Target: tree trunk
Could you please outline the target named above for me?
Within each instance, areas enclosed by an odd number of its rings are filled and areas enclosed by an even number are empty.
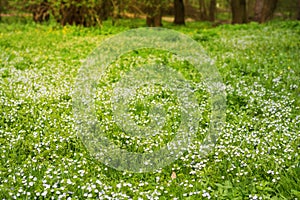
[[[157,27],[162,26],[161,18],[162,18],[160,9],[156,11],[155,14],[151,15],[147,15],[146,21],[147,25],[148,26],[153,27]]]
[[[2,0],[0,0],[0,23],[2,21],[1,14],[2,14],[2,10],[4,6]]]
[[[99,15],[102,20],[107,20],[109,16],[113,11],[113,6],[112,1],[101,1],[100,7],[99,10]]]
[[[255,11],[255,7],[256,1],[254,0],[248,0],[247,5],[247,13],[248,19],[252,21],[253,19],[254,21]]]
[[[300,20],[300,0],[298,0],[298,5],[297,16],[297,20]]]
[[[254,13],[254,20],[258,22],[260,22],[260,20],[262,17],[262,10],[264,2],[264,0],[256,0],[255,4]]]
[[[246,23],[247,21],[246,3],[246,0],[231,0],[232,17],[232,24],[241,23]]]
[[[185,17],[184,4],[183,0],[174,0],[174,9],[175,13],[174,24],[183,25],[185,24]]]
[[[266,22],[267,21],[271,19],[272,19],[274,11],[275,11],[277,4],[278,0],[256,0],[255,9],[255,13],[254,20],[260,23]]]
[[[208,20],[207,10],[206,7],[205,0],[199,0],[200,14],[200,19],[203,20]]]
[[[156,1],[151,1],[151,5],[146,8],[147,15],[146,20],[147,25],[150,27],[158,27],[162,26],[162,6],[160,0],[154,0]]]
[[[216,21],[215,20],[216,4],[216,0],[210,0],[209,15],[209,20],[212,22]]]
[[[260,22],[262,23],[267,21],[271,19],[272,19],[274,11],[275,11],[277,4],[278,0],[265,0],[264,3],[264,4],[262,12],[262,17]]]

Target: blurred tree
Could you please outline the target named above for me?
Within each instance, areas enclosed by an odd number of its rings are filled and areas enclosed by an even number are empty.
[[[278,0],[256,0],[255,9],[255,11],[254,20],[261,23],[265,22],[271,19],[272,19],[273,15],[277,5]]]
[[[109,16],[110,16],[113,11],[112,12],[113,7],[112,9],[113,6],[111,1],[103,0],[101,0],[100,4],[100,8],[98,12],[100,12],[97,14],[99,14],[102,20],[107,20]]]
[[[153,13],[149,13],[149,11],[146,18],[146,22],[147,26],[152,27],[157,27],[162,26],[162,16],[161,9],[158,7],[155,8]]]
[[[234,24],[239,23],[247,23],[247,17],[246,4],[246,0],[231,0],[232,19],[232,23]]]
[[[249,20],[253,20],[254,18],[254,14],[255,14],[254,12],[255,8],[256,0],[248,0],[247,3],[247,15]]]
[[[121,0],[109,0],[111,1],[112,9],[113,7],[112,12],[112,25],[116,25],[115,24],[118,19],[119,18],[121,17],[121,13],[120,8]]]
[[[114,25],[118,20],[119,19],[123,17],[126,7],[127,8],[126,4],[127,5],[133,2],[131,2],[128,0],[109,0],[111,1],[112,11],[112,24]],[[106,5],[110,5],[108,4],[106,3]],[[104,2],[106,1],[101,1]]]
[[[1,18],[3,11],[4,5],[2,0],[0,0],[0,21],[2,21],[2,18]]]
[[[185,11],[184,4],[183,0],[174,0],[174,9],[175,15],[174,20],[174,24],[183,25],[185,24]]]
[[[196,20],[200,20],[200,13],[199,4],[199,0],[184,0],[185,16],[186,17],[188,17]]]
[[[209,21],[214,22],[215,20],[216,6],[217,1],[215,0],[210,0],[209,15]]]
[[[215,0],[201,0],[197,1],[199,2],[200,20],[205,21],[209,21],[213,22],[215,21],[215,17],[217,5],[217,1]]]
[[[101,26],[103,17],[105,17],[103,12],[104,10],[106,15],[107,14],[107,10],[111,6],[105,7],[110,1],[100,0],[48,0],[51,7],[52,13],[57,22],[58,22],[64,26],[64,25],[68,24],[72,25],[73,24],[78,25],[89,26],[93,26],[97,25]],[[104,7],[105,9],[102,8]]]
[[[249,20],[253,20],[262,23],[269,20],[274,16],[283,19],[296,19],[300,20],[300,0],[0,0],[0,12],[3,20],[3,13],[6,13],[21,17],[26,13],[31,12],[33,15],[33,21],[40,22],[48,20],[50,15],[59,23],[63,25],[70,24],[88,26],[101,25],[102,21],[111,17],[113,24],[117,23],[118,19],[126,15],[131,17],[146,16],[146,22],[148,26],[161,26],[163,14],[174,15],[174,24],[185,24],[185,18],[188,17],[195,20],[210,21],[215,21],[217,16],[220,23],[225,22],[232,17],[232,23],[245,23]]]
[[[300,20],[300,0],[298,0],[298,4],[297,15],[297,19]]]
[[[48,21],[50,17],[49,11],[50,9],[49,5],[47,0],[43,0],[42,2],[34,2],[36,1],[31,2],[31,5],[29,5],[29,10],[32,12],[33,16],[33,20],[36,22],[41,22]]]
[[[205,0],[199,0],[199,4],[200,16],[200,20],[203,20],[204,21],[208,20],[208,14],[206,5]]]
[[[0,0],[2,5],[1,8],[5,13],[11,14],[17,16],[22,16],[19,14],[24,14],[24,12],[28,12],[29,11],[28,8],[30,4],[29,5],[29,0]]]
[[[146,24],[151,27],[157,27],[162,26],[162,12],[163,8],[167,7],[170,0],[143,0],[144,5],[145,9],[145,13],[147,14],[146,20]]]

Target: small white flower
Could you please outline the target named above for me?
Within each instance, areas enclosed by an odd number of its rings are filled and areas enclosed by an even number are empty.
[[[119,183],[115,186],[120,189],[122,186],[122,185],[123,184]]]
[[[44,197],[47,195],[47,191],[45,191],[40,195]]]

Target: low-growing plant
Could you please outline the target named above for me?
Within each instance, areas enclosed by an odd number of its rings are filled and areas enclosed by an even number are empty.
[[[17,23],[0,23],[0,199],[7,199],[176,199],[299,199],[300,153],[299,143],[300,121],[299,83],[300,79],[299,57],[300,37],[298,29],[300,22],[271,22],[263,25],[255,23],[244,25],[224,25],[214,28],[208,23],[190,22],[184,27],[175,27],[168,22],[165,27],[172,28],[190,36],[199,42],[214,61],[226,86],[227,99],[226,122],[220,133],[214,148],[207,156],[201,156],[201,143],[204,135],[208,132],[210,111],[209,98],[201,77],[190,63],[181,60],[169,52],[148,49],[128,53],[114,62],[104,78],[99,81],[97,97],[97,118],[110,126],[107,134],[117,144],[132,151],[143,152],[152,150],[172,139],[172,134],[159,135],[153,136],[153,140],[131,138],[113,124],[112,115],[109,111],[110,105],[100,99],[109,97],[112,85],[118,81],[121,74],[136,68],[145,63],[151,63],[168,65],[181,73],[183,77],[199,88],[196,97],[204,110],[198,124],[200,128],[196,139],[183,155],[177,158],[175,162],[161,169],[147,173],[133,173],[112,169],[91,156],[82,141],[78,138],[72,108],[72,93],[78,72],[84,60],[103,40],[120,32],[143,24],[143,20],[130,21],[121,19],[118,26],[109,26],[110,21],[101,28],[92,27],[88,28],[68,25],[63,26],[51,24]],[[140,101],[129,106],[132,116],[137,116],[135,122],[141,126],[148,124],[147,112],[151,109],[150,99],[155,103],[166,102],[165,106],[170,108],[168,121],[173,122],[181,122],[176,116],[178,99],[167,90],[163,91],[158,84],[150,91],[161,91],[147,96],[147,88],[140,87]],[[170,134],[177,127],[165,127]]]

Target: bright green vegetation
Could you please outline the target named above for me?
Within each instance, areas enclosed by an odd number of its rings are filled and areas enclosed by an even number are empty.
[[[206,157],[199,156],[200,136],[184,155],[171,165],[152,173],[136,174],[117,171],[106,166],[91,157],[82,143],[77,137],[73,119],[71,94],[75,79],[82,62],[104,39],[122,31],[141,26],[143,22],[138,20],[133,22],[123,20],[115,28],[105,23],[102,29],[67,26],[24,24],[0,24],[0,199],[32,199],[36,198],[73,199],[131,199],[216,199],[300,199],[300,23],[291,21],[270,23],[262,25],[254,23],[243,25],[224,25],[214,28],[205,23],[188,23],[186,27],[177,27],[167,23],[165,28],[171,28],[187,34],[201,44],[211,58],[213,58],[226,86],[227,98],[226,123],[218,139],[215,149]],[[147,62],[171,64],[188,79],[197,82],[199,76],[187,62],[172,60],[172,56],[159,51],[153,52],[138,51],[121,58],[118,63],[125,68],[111,68],[111,76],[107,76],[107,82],[103,80],[99,85],[110,87],[121,69],[126,70],[126,64],[134,67]],[[119,131],[116,135],[113,131],[109,133],[111,139],[118,140],[121,146],[127,144],[124,148],[134,151],[146,151],[154,147],[155,140],[137,142],[137,139],[129,139]],[[141,110],[146,110],[150,107],[137,104],[130,107],[143,121],[136,121],[141,125],[146,125],[148,118]],[[200,128],[203,133],[208,132],[208,117],[210,109],[207,105]],[[203,103],[207,102],[207,96],[203,89],[196,94]],[[169,121],[176,121],[176,106],[170,110]],[[176,104],[177,99],[167,92],[171,100],[166,105]],[[158,97],[152,96],[158,102],[162,99],[158,91]],[[99,109],[99,119],[106,113]],[[178,175],[175,179],[170,178],[173,171]],[[167,134],[162,138],[167,141],[171,138]]]

